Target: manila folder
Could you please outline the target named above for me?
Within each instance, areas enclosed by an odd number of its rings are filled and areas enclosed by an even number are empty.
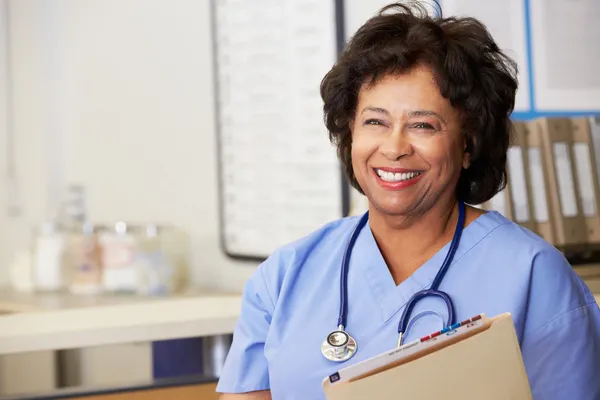
[[[327,400],[395,400],[399,399],[424,400],[438,400],[442,398],[446,400],[531,400],[532,396],[511,314],[506,313],[493,318],[488,328],[474,335],[425,355],[407,362],[353,381],[333,383],[325,382],[324,387]]]

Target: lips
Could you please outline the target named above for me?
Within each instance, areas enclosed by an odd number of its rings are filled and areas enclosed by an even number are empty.
[[[376,180],[381,187],[387,190],[398,190],[415,185],[422,177],[425,171],[394,168],[374,168],[373,171]]]
[[[412,179],[420,175],[422,171],[397,172],[380,169],[375,169],[376,174],[383,180],[387,182],[398,182],[407,181]]]

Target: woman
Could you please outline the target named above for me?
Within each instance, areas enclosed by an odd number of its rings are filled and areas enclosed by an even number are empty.
[[[328,360],[321,353],[322,342],[337,325],[340,300],[340,267],[345,249],[359,216],[332,222],[305,238],[281,248],[260,266],[245,288],[241,314],[218,388],[224,399],[323,399],[322,379],[343,367],[387,351],[396,345],[398,320],[410,296],[430,286],[448,251],[459,219],[460,204],[479,204],[492,198],[505,184],[505,163],[512,125],[510,119],[517,87],[515,64],[501,52],[483,25],[473,19],[433,18],[411,6],[391,5],[366,23],[354,37],[321,85],[327,127],[352,185],[367,196],[369,203],[368,224],[359,231],[348,265],[348,331],[360,345],[352,359],[341,363]],[[599,399],[600,391],[600,311],[591,293],[556,249],[531,232],[495,213],[465,206],[462,237],[440,288],[452,297],[458,322],[482,312],[491,317],[505,312],[512,313],[534,399]],[[407,342],[440,329],[440,319],[430,316],[416,319],[404,337]],[[413,312],[434,311],[447,318],[447,307],[438,298],[420,300]]]

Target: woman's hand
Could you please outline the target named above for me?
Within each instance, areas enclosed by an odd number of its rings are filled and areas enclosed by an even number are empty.
[[[219,400],[272,400],[271,394],[269,390],[264,391],[259,391],[241,394],[222,394]]]

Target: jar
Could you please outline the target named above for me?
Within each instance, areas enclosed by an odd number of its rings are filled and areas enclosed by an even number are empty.
[[[64,262],[69,284],[69,291],[74,294],[99,294],[102,290],[102,249],[98,237],[99,233],[102,231],[102,227],[96,226],[89,222],[85,222],[78,231],[69,235],[66,248]]]
[[[102,286],[104,291],[111,292],[116,292],[135,293],[137,290],[137,271],[135,259],[138,243],[139,230],[133,226],[121,221],[116,223],[113,229],[108,229],[99,235],[99,240],[102,250]]]
[[[32,275],[33,284],[36,291],[47,292],[56,292],[64,289],[65,282],[64,277],[63,255],[65,250],[65,234],[58,224],[48,221],[37,228],[34,234],[33,252]]]
[[[144,233],[140,235],[136,256],[136,265],[138,269],[138,293],[142,295],[163,295],[172,292],[173,267],[171,258],[166,249],[162,238],[163,232],[163,228],[155,224],[147,224],[142,231]]]

